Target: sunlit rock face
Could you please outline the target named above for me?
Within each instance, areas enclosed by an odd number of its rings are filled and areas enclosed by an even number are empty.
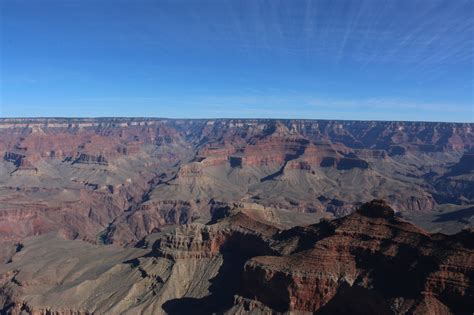
[[[285,231],[278,235],[275,247],[279,249],[280,255],[269,255],[251,258],[244,266],[242,296],[250,300],[256,300],[266,306],[281,312],[294,311],[333,313],[343,313],[351,310],[357,313],[383,314],[411,312],[416,314],[431,313],[463,313],[473,309],[472,297],[474,249],[470,241],[474,236],[470,229],[453,236],[432,235],[396,217],[395,212],[384,201],[375,200],[361,206],[355,213],[343,218],[305,227],[300,227]],[[246,300],[242,298],[241,303],[246,304]]]
[[[399,218],[394,210],[382,199],[360,205],[354,213],[344,217],[313,224],[284,229],[271,224],[262,214],[270,209],[252,208],[251,204],[214,205],[213,216],[208,224],[196,223],[181,225],[157,235],[148,245],[140,244],[140,248],[122,248],[61,239],[50,235],[30,238],[17,246],[17,251],[7,264],[0,266],[0,305],[6,313],[59,314],[131,313],[155,314],[212,313],[234,314],[303,313],[339,314],[344,313],[369,314],[464,314],[473,310],[474,259],[473,230],[466,230],[454,235],[431,234]]]
[[[28,236],[53,232],[67,238],[77,238],[97,243],[131,244],[169,224],[185,224],[209,217],[212,201],[227,202],[252,202],[259,205],[303,213],[318,213],[336,217],[350,213],[364,200],[382,198],[399,211],[429,211],[444,203],[468,205],[473,203],[471,158],[474,141],[471,124],[407,122],[331,121],[302,120],[188,120],[112,118],[104,119],[0,119],[0,192],[0,216],[5,219],[0,223],[0,240],[17,241]]]
[[[303,312],[381,314],[387,313],[446,314],[462,313],[472,308],[472,233],[467,228],[473,225],[472,214],[474,173],[470,164],[474,142],[471,124],[292,120],[202,120],[116,119],[0,119],[0,264],[0,307],[5,313],[64,314],[142,313],[146,314]],[[435,231],[449,230],[452,236],[432,235],[404,221],[400,217],[413,218]]]

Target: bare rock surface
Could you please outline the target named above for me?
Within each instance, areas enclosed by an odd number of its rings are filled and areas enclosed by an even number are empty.
[[[224,217],[218,217],[208,224],[197,223],[179,226],[159,236],[150,249],[124,248],[113,246],[93,245],[80,241],[62,240],[49,235],[28,239],[13,257],[11,262],[0,268],[1,290],[4,311],[14,314],[26,313],[41,314],[174,314],[193,313],[198,314],[221,313],[233,314],[254,313],[316,312],[323,314],[347,313],[366,314],[466,314],[474,310],[474,252],[472,230],[465,230],[455,235],[431,234],[397,217],[392,209],[383,201],[377,200],[361,206],[355,213],[341,218],[283,230],[252,217],[242,205],[237,205],[228,211]]]
[[[95,243],[112,243],[130,245],[170,224],[185,224],[209,218],[213,201],[227,203],[244,202],[275,209],[277,214],[287,211],[314,213],[316,217],[347,215],[360,205],[361,200],[383,198],[400,212],[428,212],[443,204],[474,205],[472,190],[473,175],[470,164],[474,142],[472,124],[399,122],[288,120],[181,120],[134,118],[66,119],[0,119],[0,154],[3,158],[0,165],[0,241],[12,244],[25,237],[53,232],[69,239],[80,239]],[[1,251],[2,261],[8,260],[8,253]]]
[[[0,309],[7,314],[121,314],[246,313],[299,312],[381,314],[388,313],[431,314],[472,313],[472,251],[474,219],[473,123],[457,123],[244,119],[187,120],[139,118],[27,119],[0,119]]]
[[[243,276],[245,284],[241,295],[258,301],[271,308],[281,311],[300,311],[328,313],[360,313],[371,314],[412,313],[416,314],[467,313],[473,310],[474,253],[472,243],[472,230],[466,230],[452,236],[436,234],[432,235],[410,224],[395,217],[394,212],[386,203],[377,200],[360,207],[355,213],[343,218],[303,228],[295,228],[281,233],[278,237],[278,245],[281,255],[254,257],[246,263]]]

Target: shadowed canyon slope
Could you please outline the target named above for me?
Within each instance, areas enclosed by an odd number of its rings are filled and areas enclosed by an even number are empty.
[[[474,146],[473,123],[455,123],[289,120],[186,120],[127,118],[39,119],[0,119],[0,245],[1,273],[0,306],[9,312],[81,314],[96,313],[184,313],[191,309],[203,312],[264,313],[270,310],[333,313],[344,312],[342,304],[355,313],[461,313],[473,307],[467,302],[472,295],[472,232],[468,228],[474,226]],[[400,216],[433,232],[445,232],[453,235],[430,234],[403,221]],[[366,200],[383,199],[388,203],[374,203],[354,213]],[[397,278],[398,270],[406,270],[406,275]]]
[[[350,212],[361,202],[375,198],[383,198],[401,212],[431,211],[441,204],[468,205],[474,203],[472,159],[474,140],[471,124],[394,122],[275,120],[180,120],[146,119],[4,119],[0,121],[0,152],[3,156],[0,167],[0,240],[18,240],[24,237],[55,231],[65,238],[102,242],[132,243],[168,224],[181,224],[208,217],[213,204],[221,202],[249,202],[267,207],[336,217]]]
[[[13,314],[27,313],[40,314],[102,314],[106,313],[147,314],[207,314],[214,313],[241,314],[245,313],[262,314],[293,312],[300,313],[316,312],[322,314],[469,314],[474,308],[474,265],[473,230],[466,230],[454,235],[430,234],[397,217],[394,211],[383,201],[374,201],[363,205],[355,212],[345,217],[317,224],[283,230],[262,221],[255,212],[240,205],[216,210],[214,221],[206,225],[196,223],[184,225],[158,236],[149,249],[122,249],[93,245],[80,241],[61,240],[51,236],[29,238],[10,263],[0,267],[2,273],[0,294],[5,310]]]

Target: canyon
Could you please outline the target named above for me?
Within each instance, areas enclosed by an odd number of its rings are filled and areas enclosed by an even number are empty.
[[[474,123],[245,119],[63,118],[0,119],[0,262],[0,309],[7,314],[172,314],[197,313],[260,314],[293,312],[331,314],[351,312],[357,314],[470,314],[474,309],[474,233]]]
[[[2,274],[0,296],[3,300],[3,310],[10,314],[204,314],[269,314],[273,313],[320,314],[469,314],[474,307],[474,264],[473,229],[465,229],[455,235],[431,234],[398,217],[395,211],[383,201],[375,200],[360,206],[353,214],[332,220],[323,220],[319,223],[283,229],[271,225],[259,215],[259,211],[242,204],[216,209],[213,219],[208,224],[196,223],[186,224],[155,235],[155,239],[134,248],[93,245],[87,242],[66,240],[50,235],[28,238],[9,263],[0,268]]]

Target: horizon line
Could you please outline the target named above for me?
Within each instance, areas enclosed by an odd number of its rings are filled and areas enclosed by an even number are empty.
[[[445,121],[423,120],[397,120],[375,119],[345,119],[323,118],[260,118],[256,117],[250,118],[226,117],[208,118],[210,117],[189,118],[173,117],[141,116],[76,116],[78,117],[70,116],[19,116],[15,117],[0,117],[0,121],[9,120],[43,120],[54,119],[58,120],[62,119],[73,120],[85,120],[89,119],[92,120],[96,119],[107,120],[119,119],[120,120],[133,119],[156,120],[205,120],[209,121],[216,120],[233,120],[250,121],[254,120],[259,121],[270,120],[293,121],[340,121],[372,122],[392,122],[415,123],[443,123],[466,124],[474,124],[474,121]]]

